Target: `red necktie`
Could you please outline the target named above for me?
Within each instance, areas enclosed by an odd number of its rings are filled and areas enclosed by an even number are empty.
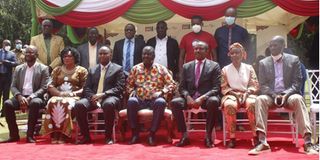
[[[198,85],[201,73],[200,70],[201,72],[201,67],[202,61],[198,61],[198,62],[196,66],[195,77],[195,83],[196,89],[198,86]]]

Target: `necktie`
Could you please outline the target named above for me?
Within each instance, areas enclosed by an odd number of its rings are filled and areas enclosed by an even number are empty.
[[[103,91],[103,85],[105,77],[106,71],[106,67],[102,67],[101,70],[100,77],[98,85],[97,93],[102,93]]]
[[[200,77],[201,72],[199,71],[201,71],[201,67],[202,61],[198,61],[197,66],[196,64],[195,78],[195,85],[197,89],[198,85],[198,84]]]
[[[130,58],[131,44],[131,40],[128,40],[127,43],[126,56],[125,67],[125,71],[130,72],[131,65],[130,64],[130,60],[131,56]]]

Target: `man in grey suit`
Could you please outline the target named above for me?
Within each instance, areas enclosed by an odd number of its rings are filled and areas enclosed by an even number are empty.
[[[130,23],[126,25],[124,30],[125,34],[125,38],[115,42],[113,53],[113,58],[112,60],[113,62],[122,66],[127,76],[133,66],[142,62],[142,50],[145,45],[145,43],[143,39],[137,38],[134,37],[136,32],[135,26]]]
[[[105,144],[113,144],[112,136],[112,130],[114,123],[115,113],[115,109],[120,110],[121,104],[120,104],[125,83],[125,76],[123,72],[122,67],[110,61],[111,59],[112,52],[110,48],[106,46],[102,46],[98,52],[98,56],[100,63],[94,67],[89,69],[89,72],[83,92],[83,98],[75,103],[75,113],[82,135],[84,136],[82,140],[80,140],[79,144],[84,144],[91,143],[91,139],[89,133],[88,123],[87,118],[87,112],[95,109],[100,106],[103,109],[105,122]]]
[[[77,50],[79,51],[80,55],[80,63],[79,65],[83,67],[88,69],[88,68],[96,66],[99,62],[98,61],[98,54],[97,54],[99,49],[102,45],[102,44],[98,42],[99,32],[97,28],[93,27],[88,29],[88,43],[85,43],[79,46],[78,46]]]
[[[22,111],[29,110],[28,118],[27,143],[34,143],[36,142],[33,136],[35,127],[38,117],[40,108],[44,107],[43,94],[47,91],[47,87],[49,80],[49,72],[48,67],[44,65],[37,62],[36,61],[38,55],[37,48],[31,45],[26,48],[25,55],[25,63],[18,66],[15,70],[13,74],[13,78],[11,86],[11,90],[14,97],[10,99],[5,101],[4,106],[4,111],[6,119],[10,133],[10,138],[4,142],[15,142],[20,140],[19,133],[16,121],[15,110],[21,109]]]
[[[300,90],[302,83],[302,78],[299,57],[282,52],[285,46],[285,39],[280,36],[274,36],[269,45],[271,56],[267,57],[260,61],[259,66],[259,81],[261,89],[261,95],[257,97],[255,106],[256,126],[257,135],[259,138],[259,144],[253,149],[249,151],[249,155],[256,155],[266,151],[270,151],[270,147],[266,139],[266,133],[268,113],[268,109],[274,107],[285,107],[294,111],[299,133],[303,136],[305,142],[304,147],[305,154],[318,154],[318,152],[314,150],[311,140],[311,127],[307,109],[303,98],[300,94]]]
[[[206,130],[205,145],[208,149],[213,147],[213,142],[211,137],[213,128],[215,124],[216,120],[216,116],[220,102],[220,85],[221,71],[219,66],[216,62],[206,59],[206,55],[210,53],[209,49],[208,44],[202,41],[196,41],[192,43],[196,59],[187,63],[183,65],[182,76],[180,79],[180,86],[179,90],[181,97],[173,99],[171,102],[173,108],[172,110],[178,126],[178,131],[182,133],[182,137],[176,146],[181,147],[190,144],[189,138],[188,138],[183,110],[194,108],[197,109],[200,107],[207,110],[206,126]]]

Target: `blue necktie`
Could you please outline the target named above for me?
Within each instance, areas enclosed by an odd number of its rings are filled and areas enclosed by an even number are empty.
[[[128,40],[127,43],[126,56],[125,67],[125,71],[130,72],[131,65],[130,64],[130,58],[131,44],[131,40]]]

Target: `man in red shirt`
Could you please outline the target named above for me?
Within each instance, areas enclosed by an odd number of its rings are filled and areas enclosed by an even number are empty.
[[[179,66],[179,71],[183,70],[182,69],[183,64],[193,60],[195,59],[193,47],[192,43],[196,41],[202,41],[207,43],[209,47],[209,54],[205,56],[209,59],[216,61],[216,52],[215,48],[217,47],[216,41],[213,36],[213,35],[207,32],[202,30],[203,22],[202,16],[198,16],[196,15],[192,17],[191,21],[192,31],[194,31],[189,33],[185,35],[184,35],[180,43],[180,47]]]

